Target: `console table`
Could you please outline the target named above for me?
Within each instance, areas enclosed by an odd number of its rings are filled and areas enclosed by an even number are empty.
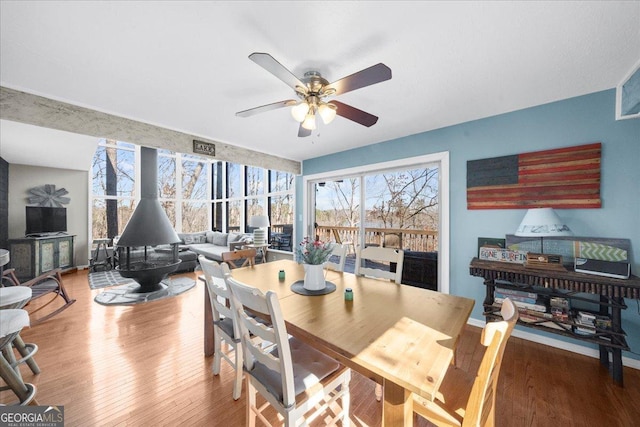
[[[66,234],[41,237],[28,237],[9,240],[9,245],[11,256],[11,267],[15,269],[15,274],[21,282],[38,276],[42,273],[58,268],[64,269],[72,267],[74,263],[74,236]]]
[[[525,326],[558,334],[598,345],[600,354],[600,362],[609,369],[609,351],[612,355],[611,374],[615,383],[623,385],[622,350],[630,350],[626,340],[626,335],[622,328],[621,310],[627,308],[623,298],[640,299],[640,278],[632,276],[628,279],[619,279],[568,271],[526,268],[523,264],[481,260],[475,257],[470,263],[470,274],[484,279],[486,294],[484,302],[484,314],[487,320],[500,319],[499,308],[494,302],[495,287],[522,290],[549,297],[559,297],[580,301],[599,306],[598,314],[611,318],[611,328],[604,329],[594,328],[594,333],[590,335],[583,335],[575,333],[572,328],[578,325],[571,319],[564,321],[556,319],[547,319],[532,323],[518,322]],[[544,326],[552,323],[558,327]]]

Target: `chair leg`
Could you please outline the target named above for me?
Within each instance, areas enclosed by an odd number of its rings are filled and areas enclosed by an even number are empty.
[[[0,377],[4,380],[7,385],[16,395],[19,399],[21,405],[29,404],[34,405],[38,404],[35,398],[35,387],[31,384],[26,385],[7,360],[3,353],[0,357]]]
[[[246,413],[247,427],[256,427],[256,419],[257,415],[254,409],[257,409],[256,402],[256,398],[257,390],[252,386],[248,374],[246,377],[246,386],[247,398]]]
[[[343,413],[342,424],[343,427],[350,427],[350,392],[349,388],[350,376],[344,379],[342,386],[341,384],[343,395],[342,393],[341,400]]]
[[[39,367],[36,362],[33,356],[37,350],[37,346],[33,345],[34,344],[29,345],[25,344],[20,335],[17,335],[13,342],[14,346],[18,351],[31,370],[33,374],[38,374],[41,372]],[[31,345],[32,350],[28,349]]]
[[[214,360],[213,364],[212,369],[214,375],[218,375],[220,373],[221,365],[221,340],[219,332],[214,330]]]
[[[242,352],[241,343],[237,343],[235,350],[235,377],[233,393],[233,399],[237,401],[240,397],[242,389],[243,369],[243,356]]]

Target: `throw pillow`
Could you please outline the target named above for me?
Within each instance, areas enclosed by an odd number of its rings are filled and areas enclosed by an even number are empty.
[[[213,239],[214,233],[213,231],[207,231],[206,234],[205,239],[206,237],[206,243],[213,243]]]
[[[184,243],[187,244],[191,244],[195,243],[195,242],[194,236],[190,235],[185,235],[184,238]]]
[[[197,243],[207,243],[207,239],[205,234],[197,236]]]
[[[227,233],[215,232],[214,232],[212,244],[219,246],[227,246],[227,241],[228,237]]]
[[[238,233],[230,232],[228,235],[228,243],[236,242],[240,239],[242,235]]]

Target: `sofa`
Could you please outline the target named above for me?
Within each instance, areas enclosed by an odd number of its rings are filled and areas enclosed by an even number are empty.
[[[180,247],[181,251],[186,249],[199,255],[203,255],[207,258],[220,262],[222,261],[222,253],[232,251],[239,248],[243,245],[249,244],[253,242],[253,238],[251,234],[235,233],[234,232],[226,233],[215,231],[202,231],[204,232],[186,233],[177,233],[181,240]]]

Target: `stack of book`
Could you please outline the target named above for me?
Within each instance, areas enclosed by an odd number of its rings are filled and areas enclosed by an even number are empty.
[[[547,308],[544,302],[540,301],[537,294],[535,293],[517,290],[505,288],[496,287],[494,294],[494,302],[501,304],[507,298],[511,299],[521,312],[528,310],[544,313],[547,313]]]
[[[596,318],[595,314],[583,311],[577,311],[577,312],[574,318],[575,325],[574,330],[575,333],[581,335],[594,335],[596,331],[595,330],[595,322]]]
[[[551,297],[550,299],[551,313],[553,318],[557,320],[564,321],[568,321],[569,319],[570,308],[569,299],[560,297]]]

